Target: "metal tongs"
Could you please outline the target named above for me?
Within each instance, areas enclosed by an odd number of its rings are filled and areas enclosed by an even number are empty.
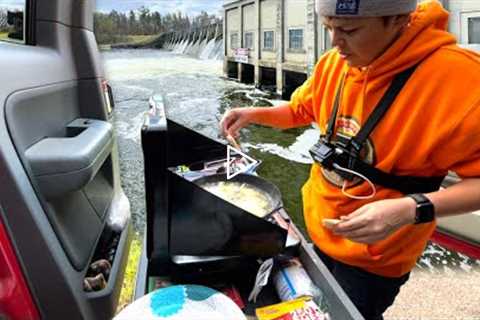
[[[253,159],[247,156],[242,149],[235,139],[231,134],[227,134],[226,138],[230,145],[236,150],[240,157],[232,160],[227,161],[227,164],[228,168],[233,168],[230,170],[234,172],[238,170],[238,164],[240,164],[246,167],[250,166],[249,165],[249,161],[254,161],[257,163],[244,172],[254,172],[258,166],[261,162]],[[227,177],[228,175],[229,169],[227,169]],[[234,168],[236,167],[237,169]]]
[[[240,151],[242,151],[242,150],[240,146],[232,135],[228,134],[226,137],[227,141],[236,149]]]

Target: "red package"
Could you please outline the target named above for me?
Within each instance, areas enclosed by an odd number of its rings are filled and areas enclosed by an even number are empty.
[[[325,314],[321,312],[316,303],[311,300],[307,300],[303,308],[296,309],[288,313],[274,319],[275,320],[326,320]]]
[[[221,291],[231,299],[242,309],[246,306],[245,305],[241,296],[236,287],[232,286],[227,286],[229,287],[222,288]]]

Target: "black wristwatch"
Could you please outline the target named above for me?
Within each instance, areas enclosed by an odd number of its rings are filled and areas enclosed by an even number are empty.
[[[417,205],[416,207],[415,220],[414,224],[427,223],[433,221],[435,217],[435,212],[433,203],[428,199],[425,195],[417,193],[418,194],[410,194],[406,196],[414,199]]]

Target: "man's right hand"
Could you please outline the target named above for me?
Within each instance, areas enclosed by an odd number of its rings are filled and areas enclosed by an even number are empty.
[[[227,111],[223,116],[220,122],[220,127],[223,135],[226,137],[230,135],[235,138],[238,138],[240,129],[245,127],[252,123],[252,115],[255,111],[256,108],[251,108],[245,107],[247,108],[237,108]]]
[[[277,106],[267,107],[252,107],[236,108],[226,112],[220,122],[220,126],[222,133],[226,138],[229,135],[234,138],[238,137],[240,129],[244,128],[250,124],[255,124],[283,129],[304,126],[310,124],[311,120],[303,121],[298,121],[294,116],[291,108],[288,103],[285,103]]]

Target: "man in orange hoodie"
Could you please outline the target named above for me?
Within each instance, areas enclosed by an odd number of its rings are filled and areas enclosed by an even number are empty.
[[[291,128],[317,123],[321,132],[321,138],[312,154],[317,161],[312,165],[310,177],[302,189],[304,214],[308,232],[325,264],[366,319],[382,319],[382,314],[392,303],[426,245],[435,228],[434,216],[439,217],[460,214],[480,209],[480,74],[480,55],[458,48],[454,36],[446,32],[448,14],[437,1],[426,1],[416,6],[417,0],[317,0],[317,9],[330,33],[334,48],[321,56],[310,78],[294,92],[289,103],[273,107],[237,108],[226,113],[221,122],[223,134],[237,136],[240,129],[252,123],[280,128]],[[438,190],[439,183],[450,169],[462,177],[463,181],[446,189]],[[339,223],[325,225],[329,218]],[[333,153],[339,160],[330,160]],[[375,115],[377,109],[384,109]]]

